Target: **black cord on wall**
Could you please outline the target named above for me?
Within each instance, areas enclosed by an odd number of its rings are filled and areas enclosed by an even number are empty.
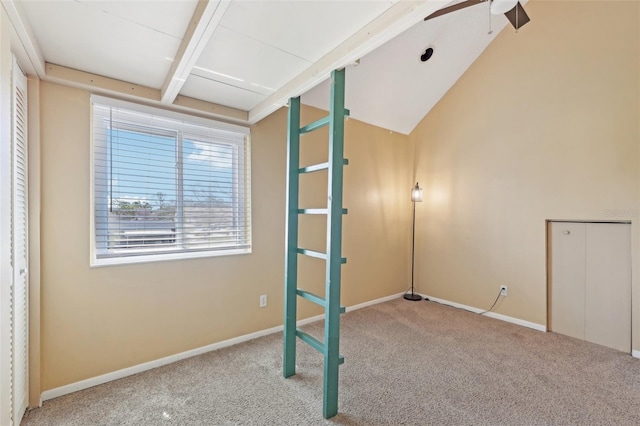
[[[493,309],[500,298],[502,291],[502,289],[501,289],[498,294],[494,302],[491,307],[487,310],[479,313],[479,315],[482,315],[489,312],[493,310]]]
[[[452,306],[447,304],[438,302],[433,300],[429,300],[429,299],[425,297],[424,301],[429,301],[437,303],[448,306],[454,307],[460,309],[480,315],[482,315],[492,311],[496,305],[501,296],[501,294],[502,290],[500,290],[496,298],[490,308],[487,310],[480,312],[479,313],[471,310],[459,307]]]

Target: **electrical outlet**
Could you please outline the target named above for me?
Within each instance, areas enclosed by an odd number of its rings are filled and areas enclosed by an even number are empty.
[[[500,296],[502,296],[506,297],[507,295],[507,287],[506,285],[502,285],[501,287],[500,285]]]
[[[267,306],[267,295],[261,295],[259,299],[259,306],[262,308]]]

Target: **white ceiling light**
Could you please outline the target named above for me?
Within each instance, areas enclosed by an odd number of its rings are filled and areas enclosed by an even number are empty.
[[[498,15],[503,14],[509,11],[514,8],[517,4],[519,0],[493,0],[491,4],[491,14]]]

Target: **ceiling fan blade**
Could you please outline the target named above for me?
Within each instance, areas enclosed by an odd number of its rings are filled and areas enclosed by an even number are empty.
[[[442,15],[446,14],[468,7],[487,1],[488,0],[468,0],[463,2],[452,5],[441,9],[424,18],[425,21]]]
[[[512,9],[505,13],[505,15],[509,21],[516,30],[523,26],[531,20],[529,18],[521,4],[518,2]]]

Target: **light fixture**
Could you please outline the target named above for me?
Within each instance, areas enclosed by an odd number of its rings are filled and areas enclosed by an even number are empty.
[[[498,15],[503,14],[513,9],[518,4],[518,0],[492,0],[491,5],[491,14]]]
[[[419,187],[418,183],[416,183],[415,187],[412,188],[411,193],[411,198],[412,202],[422,202],[423,200],[423,189]]]
[[[432,46],[428,46],[421,54],[420,58],[421,62],[425,62],[429,60],[433,55],[434,51],[434,47]]]
[[[411,279],[411,293],[407,293],[404,295],[404,299],[412,301],[418,301],[422,300],[422,297],[414,292],[414,264],[415,254],[414,256],[415,248],[415,202],[423,202],[423,189],[419,187],[419,185],[416,181],[416,185],[412,188],[411,193],[411,199],[413,203],[412,235],[412,246]]]

